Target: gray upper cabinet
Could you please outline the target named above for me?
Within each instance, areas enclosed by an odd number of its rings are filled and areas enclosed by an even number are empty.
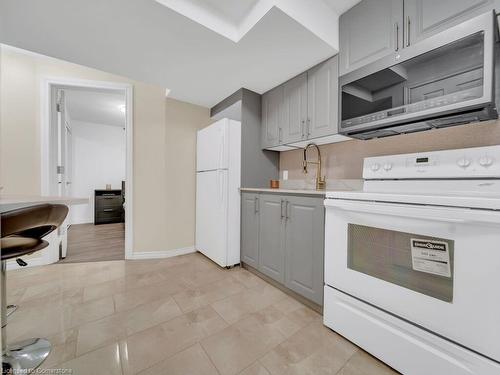
[[[402,47],[403,35],[403,0],[364,0],[356,5],[345,13],[340,17],[339,66],[340,75],[344,74],[392,53]],[[438,4],[441,1],[433,1]]]
[[[318,65],[268,92],[263,95],[262,104],[262,149],[285,145],[294,145],[301,148],[309,140],[338,134],[338,56],[334,57]]]
[[[264,274],[281,283],[284,283],[284,264],[285,260],[284,251],[284,231],[285,217],[284,209],[285,203],[281,196],[277,195],[267,195],[261,194],[260,199],[259,248],[259,261],[258,270]]]
[[[415,43],[480,14],[493,9],[500,4],[499,0],[363,0],[340,17],[340,33],[339,71],[342,75],[409,46]]]
[[[251,266],[257,269],[259,258],[259,199],[259,194],[249,193],[242,193],[241,222],[241,257],[242,261]]]
[[[495,0],[405,0],[404,2],[405,26],[405,46],[408,46],[432,35],[438,33],[463,21],[495,8]]]
[[[333,134],[338,133],[338,59],[335,57],[311,69],[308,73],[307,87],[308,91],[307,98],[307,108],[308,114],[306,128],[306,138],[310,139]]]
[[[281,135],[283,120],[283,86],[279,86],[262,95],[262,144],[263,148],[272,147],[281,144]]]
[[[283,85],[284,94],[283,113],[283,143],[290,143],[302,140],[305,136],[305,125],[307,118],[307,100],[308,75],[307,72],[294,78]]]
[[[286,208],[287,212],[286,217],[286,228],[285,243],[286,255],[285,286],[301,295],[322,306],[323,301],[324,247],[324,214],[323,199],[319,198],[303,197],[294,196],[292,197],[287,197]]]

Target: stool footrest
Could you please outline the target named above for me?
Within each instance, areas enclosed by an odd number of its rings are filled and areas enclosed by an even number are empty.
[[[9,306],[8,304],[6,308],[7,310],[6,314],[8,318],[11,314],[12,314],[17,310],[18,306],[13,304],[10,304]]]
[[[48,340],[40,338],[36,338],[34,339],[28,339],[9,345],[2,355],[2,365],[4,373],[10,373],[7,371],[11,370],[15,374],[17,370],[30,370],[26,372],[36,369],[48,356],[51,350],[51,345]]]

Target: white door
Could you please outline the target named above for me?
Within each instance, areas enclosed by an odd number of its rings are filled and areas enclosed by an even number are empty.
[[[53,136],[51,144],[51,152],[54,156],[50,168],[55,173],[51,174],[51,189],[50,194],[62,196],[71,196],[72,164],[72,139],[71,128],[66,110],[65,93],[63,89],[55,89],[53,92],[55,102],[54,105],[54,123]]]
[[[208,257],[221,266],[227,266],[227,241],[228,237],[227,233],[228,201],[228,170],[217,170],[197,173],[196,204],[196,249]]]
[[[199,131],[197,135],[197,171],[208,171],[218,169],[228,169],[228,137],[228,124],[229,120],[223,119]]]
[[[418,325],[495,360],[500,361],[500,301],[498,290],[500,283],[500,212],[481,210],[332,199],[326,199],[325,246],[325,283],[333,287]]]

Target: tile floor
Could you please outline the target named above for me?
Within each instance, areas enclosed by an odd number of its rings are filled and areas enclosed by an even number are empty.
[[[338,335],[323,326],[321,316],[244,269],[225,270],[220,268],[200,254],[198,253],[162,260],[134,261],[116,261],[69,264],[57,264],[8,272],[9,303],[16,303],[21,307],[8,319],[8,342],[29,337],[47,337],[53,344],[53,351],[41,367],[73,369],[72,374],[149,374],[219,375],[242,374],[251,375],[300,374],[378,375],[395,374],[395,372]]]

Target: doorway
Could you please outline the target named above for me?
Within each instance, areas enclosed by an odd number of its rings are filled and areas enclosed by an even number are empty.
[[[132,108],[132,89],[130,85],[101,82],[58,80],[46,80],[44,86],[46,111],[42,125],[42,195],[70,196],[88,199],[88,204],[72,206],[69,214],[61,230],[64,239],[60,251],[60,262],[68,263],[117,260],[129,258],[132,251]]]

